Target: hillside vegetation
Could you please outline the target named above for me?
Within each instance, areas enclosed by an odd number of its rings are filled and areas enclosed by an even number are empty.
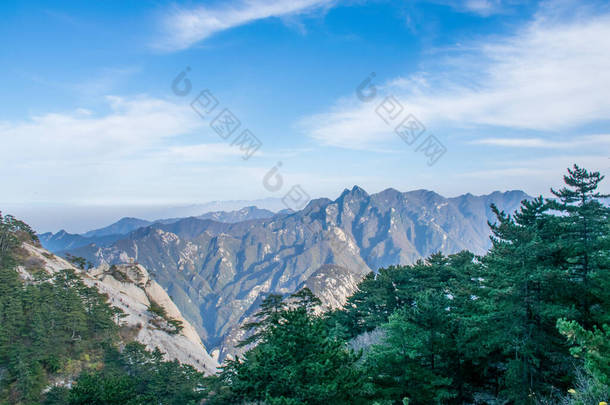
[[[21,242],[35,243],[35,235],[27,225],[9,216],[0,216],[0,404],[130,404],[197,404],[203,396],[202,385],[203,375],[190,366],[164,361],[160,350],[150,351],[137,342],[124,343],[120,338],[119,320],[123,315],[121,311],[107,303],[107,298],[92,287],[88,287],[73,270],[63,270],[51,275],[37,268],[37,263],[22,262]],[[26,267],[28,276],[25,281],[22,276]]]

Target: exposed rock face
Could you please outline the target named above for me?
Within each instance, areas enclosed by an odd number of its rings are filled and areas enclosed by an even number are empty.
[[[518,191],[480,196],[466,195],[454,198],[446,198],[430,191],[421,190],[404,193],[391,189],[372,195],[358,187],[343,192],[337,200],[321,199],[313,200],[301,211],[278,214],[270,218],[228,223],[189,218],[166,224],[158,223],[135,231],[107,247],[87,246],[70,252],[96,262],[119,263],[136,260],[148,268],[155,279],[167,290],[182,313],[193,325],[206,345],[221,360],[227,355],[235,352],[234,347],[242,334],[238,327],[254,313],[266,293],[290,294],[306,285],[322,298],[324,305],[332,307],[341,305],[364,275],[381,267],[411,263],[439,251],[448,254],[468,249],[478,254],[483,254],[490,245],[487,221],[494,219],[488,204],[493,202],[502,210],[513,212],[527,195]]]
[[[322,301],[324,309],[335,309],[340,307],[346,302],[347,298],[357,291],[358,283],[363,279],[359,275],[352,272],[347,268],[335,265],[324,265],[317,270],[304,284]]]
[[[111,267],[106,264],[87,272],[78,269],[65,260],[52,254],[46,250],[23,242],[22,247],[27,253],[29,262],[50,273],[54,273],[63,269],[72,269],[78,273],[87,285],[96,287],[101,293],[107,294],[110,304],[121,309],[127,317],[120,319],[124,328],[133,331],[134,339],[152,349],[157,347],[164,353],[167,359],[176,359],[182,363],[191,365],[207,374],[215,373],[218,363],[207,352],[194,328],[184,317],[168,295],[158,283],[151,279],[147,271],[143,266],[135,264],[125,264]],[[177,333],[172,333],[171,325],[149,310],[152,300],[166,311],[168,317],[182,322],[183,329]],[[18,271],[25,280],[30,278],[28,270],[25,266],[19,266]]]

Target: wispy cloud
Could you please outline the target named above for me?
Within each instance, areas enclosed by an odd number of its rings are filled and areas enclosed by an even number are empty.
[[[75,94],[84,98],[99,97],[115,92],[121,86],[125,84],[131,77],[140,72],[140,66],[126,66],[122,67],[103,67],[94,72],[88,72],[86,79],[81,80],[73,78],[69,81],[62,81],[49,79],[38,74],[35,74],[25,71],[17,73],[24,79],[62,92],[66,91]]]
[[[531,188],[537,193],[549,189],[550,185],[561,183],[561,178],[558,174],[563,173],[575,163],[591,170],[597,170],[606,172],[610,163],[608,157],[589,154],[569,153],[563,153],[550,157],[546,157],[527,159],[519,159],[513,160],[507,159],[503,159],[483,170],[475,170],[458,173],[460,177],[467,177],[483,179],[495,179],[499,182],[507,180],[508,177],[535,179],[539,186]],[[602,183],[602,191],[610,190],[610,185]],[[537,176],[543,174],[545,176]]]
[[[242,161],[243,151],[227,142],[223,142],[188,105],[143,95],[135,97],[106,97],[107,106],[104,113],[94,112],[81,108],[68,112],[50,113],[18,121],[0,121],[0,135],[2,154],[0,162],[4,191],[1,203],[44,200],[63,202],[68,201],[99,202],[135,202],[204,201],[208,199],[226,198],[227,185],[254,195],[265,193],[260,181],[269,168]]]
[[[604,146],[610,149],[610,134],[603,134],[599,135],[593,135],[583,136],[567,140],[562,140],[558,141],[540,138],[486,138],[475,140],[470,143],[474,144],[496,146],[518,148],[532,148],[555,149],[565,149],[589,146]]]
[[[157,48],[168,51],[173,51],[185,49],[221,31],[247,24],[254,21],[274,17],[288,17],[327,8],[335,4],[337,0],[238,0],[223,2],[214,6],[191,8],[174,8],[162,22],[163,38],[153,45]]]
[[[551,6],[545,6],[534,19],[510,36],[477,41],[452,50],[449,56],[434,63],[445,67],[442,71],[423,71],[410,76],[396,78],[379,87],[379,96],[376,103],[363,104],[352,95],[338,101],[331,110],[301,120],[305,133],[320,143],[348,148],[364,148],[392,136],[392,129],[373,113],[376,105],[386,95],[393,94],[402,104],[406,112],[414,114],[429,127],[447,125],[453,128],[467,128],[488,127],[550,131],[566,130],[610,119],[610,57],[610,13],[576,13],[568,19]]]
[[[393,138],[391,129],[386,125],[369,105],[359,104],[350,99],[344,99],[329,111],[304,118],[299,122],[297,126],[320,144],[324,145],[359,150],[369,150],[377,147],[385,141]]]
[[[205,143],[203,144],[171,146],[159,154],[159,157],[172,161],[188,162],[192,162],[200,164],[203,162],[209,162],[226,161],[230,156],[236,160],[243,156],[243,152],[228,143]],[[259,157],[263,152],[258,153]]]
[[[458,11],[468,13],[472,13],[484,17],[499,13],[504,12],[506,8],[510,6],[514,1],[507,5],[505,1],[497,0],[469,0],[463,1],[441,0],[431,0],[432,2],[449,6]]]
[[[0,133],[6,158],[2,158],[2,163],[10,162],[12,157],[26,156],[29,164],[44,161],[77,161],[102,159],[106,155],[119,156],[145,150],[166,139],[188,133],[201,125],[201,121],[188,108],[165,100],[142,96],[129,98],[113,96],[106,96],[108,112],[104,114],[94,114],[89,110],[81,108],[65,113],[51,113],[32,117],[28,120],[8,122],[0,122]]]
[[[490,0],[469,0],[465,2],[464,7],[465,8],[470,11],[483,16],[487,16],[499,12],[501,9],[501,2],[497,0],[496,1]]]

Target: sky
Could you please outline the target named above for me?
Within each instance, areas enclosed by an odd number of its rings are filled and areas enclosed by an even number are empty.
[[[0,1],[0,89],[0,210],[25,217],[40,231],[65,229],[83,231],[111,218],[96,218],[96,212],[111,212],[119,219],[122,212],[137,216],[149,207],[192,205],[211,201],[274,199],[298,210],[309,198],[334,197],[356,184],[371,193],[391,187],[399,190],[430,189],[446,196],[520,189],[531,195],[548,195],[549,188],[560,186],[565,168],[575,163],[606,174],[610,173],[610,6],[606,1],[432,0],[387,1],[295,0],[239,0],[170,2],[129,0],[101,1]]]

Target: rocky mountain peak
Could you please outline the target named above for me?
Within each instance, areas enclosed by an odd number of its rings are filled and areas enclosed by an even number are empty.
[[[341,194],[339,197],[339,200],[343,200],[347,198],[356,199],[361,199],[369,197],[369,194],[362,188],[356,185],[354,185],[351,190],[346,188]]]
[[[317,199],[312,199],[306,206],[302,211],[302,214],[306,215],[317,212],[322,208],[333,202],[330,199],[326,198],[319,198]]]

